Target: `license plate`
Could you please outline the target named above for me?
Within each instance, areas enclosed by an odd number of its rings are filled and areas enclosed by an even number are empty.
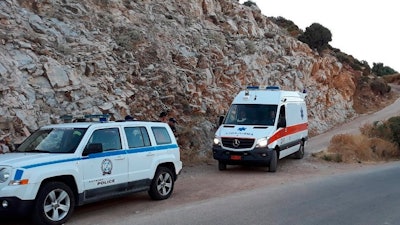
[[[241,160],[241,156],[239,155],[231,155],[231,160]]]

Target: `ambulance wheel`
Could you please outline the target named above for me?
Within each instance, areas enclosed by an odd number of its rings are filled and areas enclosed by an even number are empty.
[[[221,171],[226,170],[227,166],[226,164],[220,161],[218,161],[218,169]]]
[[[277,168],[278,158],[276,150],[273,150],[271,153],[271,157],[269,165],[268,172],[276,172]]]
[[[304,144],[303,140],[300,144],[299,150],[298,151],[294,153],[294,158],[297,159],[301,159],[303,158],[305,153],[304,148]]]

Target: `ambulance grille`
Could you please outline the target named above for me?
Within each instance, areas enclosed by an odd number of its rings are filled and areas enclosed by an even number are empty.
[[[222,138],[222,145],[225,147],[231,148],[242,149],[251,148],[253,145],[255,140],[253,139],[235,138]]]

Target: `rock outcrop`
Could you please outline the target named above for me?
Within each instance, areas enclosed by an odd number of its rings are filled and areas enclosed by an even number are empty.
[[[33,1],[5,0],[0,2],[0,116],[5,121],[18,121],[18,127],[26,127],[30,132],[45,124],[61,122],[61,115],[110,114],[112,119],[123,119],[128,113],[140,120],[156,120],[160,111],[169,111],[170,116],[178,119],[179,139],[183,149],[194,149],[201,153],[209,152],[218,115],[224,114],[236,93],[248,85],[277,85],[286,90],[307,90],[311,133],[320,133],[356,115],[352,105],[356,86],[354,79],[355,73],[329,54],[320,55],[269,20],[256,6],[248,7],[231,0],[141,1],[111,0],[37,0]]]

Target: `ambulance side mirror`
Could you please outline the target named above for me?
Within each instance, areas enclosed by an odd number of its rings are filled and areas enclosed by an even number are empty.
[[[278,128],[281,128],[279,127],[284,128],[286,127],[286,119],[284,118],[279,118],[278,125],[277,129]]]
[[[224,116],[220,116],[219,119],[218,125],[220,126],[222,123],[224,119]]]

